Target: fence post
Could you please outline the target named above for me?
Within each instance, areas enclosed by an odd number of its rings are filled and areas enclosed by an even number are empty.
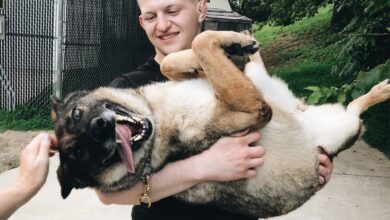
[[[54,17],[55,17],[54,24],[53,59],[53,95],[59,98],[62,98],[62,93],[64,62],[65,36],[65,30],[64,32],[65,27],[64,22],[65,24],[64,13],[65,8],[64,6],[65,0],[55,0],[55,4]]]

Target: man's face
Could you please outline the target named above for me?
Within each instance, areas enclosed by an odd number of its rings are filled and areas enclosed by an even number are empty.
[[[204,1],[192,0],[139,0],[138,2],[141,12],[139,19],[141,25],[145,31],[150,41],[155,46],[158,61],[168,54],[182,50],[191,48],[192,41],[199,32],[200,24],[204,19],[207,9]]]

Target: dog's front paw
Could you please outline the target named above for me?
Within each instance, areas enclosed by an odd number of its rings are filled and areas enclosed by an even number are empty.
[[[231,45],[226,45],[222,46],[222,47],[227,54],[232,55],[244,56],[245,55],[251,55],[257,52],[259,49],[260,48],[256,41],[252,40],[251,39],[250,44],[248,44],[244,45],[240,43],[235,42],[230,44]]]

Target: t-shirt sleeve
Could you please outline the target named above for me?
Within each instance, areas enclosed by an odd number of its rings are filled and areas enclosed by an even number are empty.
[[[136,83],[131,80],[131,78],[124,76],[126,75],[121,75],[113,80],[108,86],[110,87],[119,88],[135,88],[139,86],[140,85],[136,85]]]
[[[135,70],[131,72],[123,74],[114,79],[109,85],[110,87],[121,88],[135,88],[139,87],[155,82],[160,82],[165,81],[168,79],[166,77],[161,74],[159,64],[152,58],[147,61],[147,62],[140,66]]]

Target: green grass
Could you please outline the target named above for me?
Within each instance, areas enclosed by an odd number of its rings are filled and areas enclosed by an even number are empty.
[[[331,17],[332,6],[327,6],[318,10],[316,16],[305,18],[299,21],[298,21],[291,25],[285,26],[275,26],[267,25],[263,26],[261,30],[255,33],[256,39],[260,42],[262,46],[266,46],[272,42],[276,39],[280,33],[287,34],[303,32],[316,27],[321,27],[329,24],[329,21]]]
[[[46,129],[44,130],[52,129],[52,123],[50,118],[50,114],[49,110],[44,110],[40,109],[30,106],[22,106],[13,111],[0,111],[0,132],[7,130],[41,130]]]
[[[294,93],[297,97],[304,97],[309,95],[311,93],[303,88],[314,85],[321,86],[341,86],[343,82],[336,77],[329,74],[330,70],[330,66],[322,63],[314,62],[304,62],[292,66],[288,66],[283,68],[279,68],[271,70],[271,74],[274,74],[278,76],[288,83],[289,87]]]

